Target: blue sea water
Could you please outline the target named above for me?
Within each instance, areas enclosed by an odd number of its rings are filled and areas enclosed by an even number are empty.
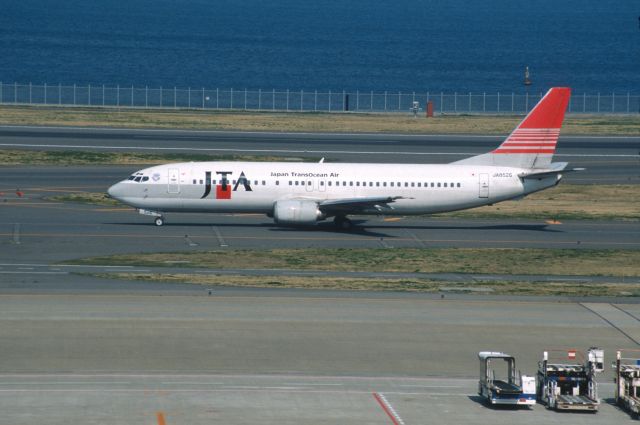
[[[640,1],[632,0],[231,0],[4,0],[0,1],[0,82],[107,84],[250,89],[359,90],[474,92],[525,91],[522,83],[525,65],[530,67],[534,92],[556,85],[569,85],[577,92],[640,93]]]

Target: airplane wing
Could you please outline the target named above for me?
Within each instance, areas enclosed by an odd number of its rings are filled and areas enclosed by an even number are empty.
[[[569,164],[565,162],[561,162],[559,163],[552,163],[550,169],[535,170],[533,169],[528,172],[524,172],[519,174],[518,176],[523,179],[538,179],[553,176],[570,172],[584,171],[586,168],[569,168],[571,169],[564,168]]]
[[[382,213],[393,209],[393,207],[389,205],[399,199],[404,199],[400,196],[388,197],[373,197],[351,198],[347,198],[323,201],[318,204],[318,208],[323,212],[329,216],[339,213],[347,214],[348,213],[373,212],[378,212]]]

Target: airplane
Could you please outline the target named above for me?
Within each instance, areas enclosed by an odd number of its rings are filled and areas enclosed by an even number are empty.
[[[109,196],[135,208],[142,214],[155,217],[155,225],[162,226],[165,222],[164,214],[172,212],[223,213],[260,213],[272,218],[279,225],[310,225],[331,218],[339,229],[348,230],[354,227],[349,215],[418,215],[440,213],[473,208],[518,198],[558,185],[564,173],[584,169],[567,169],[567,162],[551,162],[571,93],[570,88],[552,87],[500,146],[490,152],[445,164],[334,163],[248,162],[193,162],[158,165],[138,171],[107,189]]]

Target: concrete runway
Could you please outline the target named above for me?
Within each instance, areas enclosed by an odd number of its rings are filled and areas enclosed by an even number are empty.
[[[31,263],[47,263],[87,256],[135,252],[180,251],[243,248],[365,247],[372,248],[418,247],[523,247],[640,249],[640,222],[567,221],[554,226],[543,221],[511,220],[487,220],[412,218],[386,220],[378,217],[354,217],[362,226],[352,232],[340,232],[329,222],[306,228],[289,228],[276,226],[271,219],[263,215],[167,214],[167,225],[158,228],[149,217],[139,215],[132,209],[43,201],[40,196],[55,193],[46,188],[25,190],[25,197],[17,199],[13,198],[1,203],[0,236],[4,262]]]
[[[278,133],[112,129],[0,126],[0,148],[15,149],[68,149],[152,152],[181,152],[188,153],[274,155],[294,157],[326,157],[327,161],[357,162],[438,163],[446,163],[489,151],[497,147],[506,136],[438,135]],[[566,181],[576,183],[640,183],[640,137],[610,137],[564,136],[559,139],[555,161],[568,161],[572,167],[587,167],[587,172],[566,175]]]
[[[634,347],[639,336],[640,306],[630,304],[435,300],[391,294],[344,297],[338,292],[330,292],[321,297],[301,293],[264,296],[262,291],[245,290],[241,293],[192,296],[142,295],[83,296],[79,295],[0,295],[0,406],[3,423],[17,425],[46,420],[48,424],[87,423],[140,424],[162,423],[305,424],[331,423],[350,424],[496,423],[629,424],[632,418],[609,403],[613,393],[610,370],[598,378],[603,405],[596,415],[553,413],[540,406],[522,410],[489,409],[476,398],[477,352],[484,349],[503,350],[515,355],[522,373],[533,374],[543,348],[600,346],[605,349],[607,365],[617,347]],[[382,395],[401,420],[391,421],[378,399]]]
[[[414,294],[221,288],[85,278],[52,263],[84,256],[136,252],[273,247],[435,247],[440,246],[640,248],[640,223],[619,222],[566,222],[558,226],[532,221],[443,220],[414,218],[392,222],[369,217],[360,232],[336,233],[330,225],[298,230],[277,228],[268,217],[248,215],[169,215],[167,225],[159,229],[130,209],[46,202],[42,197],[76,191],[99,192],[137,167],[0,167],[0,278],[0,424],[68,423],[157,424],[351,424],[494,423],[623,424],[632,418],[611,404],[613,388],[609,369],[599,380],[603,405],[596,415],[553,413],[538,405],[534,409],[502,410],[488,408],[476,398],[477,351],[504,350],[517,356],[520,370],[533,375],[543,348],[586,348],[595,345],[605,348],[607,366],[618,347],[637,348],[640,341],[640,306],[633,300],[575,302],[557,299],[500,299],[484,296]],[[244,149],[295,155],[332,156],[340,161],[376,160],[443,162],[458,158],[460,150],[488,151],[499,138],[372,136],[260,135],[227,133],[143,132],[124,130],[1,129],[0,141],[5,144],[55,144],[59,146],[108,145],[157,151],[164,147],[179,150],[211,149],[226,153]],[[591,167],[577,182],[638,182],[637,140],[567,139],[567,155],[574,155],[571,165]],[[373,153],[358,156],[347,151],[359,149]],[[12,192],[18,187],[25,193],[21,199]],[[573,160],[594,161],[591,166]]]
[[[523,372],[534,373],[539,354],[546,347],[604,347],[609,361],[615,348],[639,346],[640,312],[638,305],[591,301],[582,304],[556,298],[537,300],[461,295],[404,294],[220,288],[88,278],[51,263],[85,256],[129,252],[275,247],[361,247],[500,246],[640,248],[640,223],[623,222],[568,222],[558,225],[527,221],[436,220],[415,218],[388,222],[373,217],[359,233],[335,232],[330,225],[298,230],[278,228],[267,217],[247,215],[171,215],[168,224],[159,229],[133,210],[47,202],[41,197],[71,190],[91,190],[121,170],[96,167],[85,173],[83,167],[22,172],[23,177],[33,176],[22,199],[8,192],[0,206],[0,407],[6,424],[31,424],[36,420],[54,424],[83,423],[144,424],[213,423],[252,424],[394,424],[385,411],[393,408],[403,424],[435,423],[616,424],[631,422],[630,416],[610,404],[613,390],[609,373],[599,379],[604,403],[598,415],[558,414],[538,406],[531,410],[495,410],[487,407],[476,398],[476,353],[481,350],[504,350],[516,355]],[[134,271],[140,268],[111,268],[111,271]],[[1,169],[2,175],[11,178],[13,170]]]

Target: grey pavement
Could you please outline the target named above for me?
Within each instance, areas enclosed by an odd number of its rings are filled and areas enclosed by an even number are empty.
[[[632,421],[628,415],[609,403],[613,393],[610,370],[599,377],[603,407],[596,415],[554,413],[538,405],[532,409],[492,409],[481,403],[475,395],[478,350],[504,350],[516,356],[519,370],[533,375],[543,349],[603,347],[608,365],[615,348],[638,346],[623,332],[630,316],[640,312],[638,305],[597,303],[507,302],[402,298],[311,296],[264,297],[247,291],[243,296],[97,295],[0,295],[0,408],[3,413],[0,423],[27,424],[36,420],[54,424],[73,423],[156,424],[160,413],[165,423],[304,424],[330,423],[351,424],[392,424],[373,394],[383,395],[405,424],[432,423],[581,423],[618,424]]]
[[[197,424],[225,423],[230,424],[393,424],[375,397],[382,397],[404,424],[456,424],[491,423],[498,424],[521,423],[583,424],[632,423],[632,419],[607,402],[603,403],[598,414],[565,414],[548,411],[542,406],[520,409],[495,409],[486,407],[475,394],[476,380],[456,378],[377,378],[247,375],[98,375],[48,374],[21,376],[0,374],[0,408],[13,425],[31,424],[34,417],[46,418],[47,424],[66,424],[70,423],[97,424],[107,423],[120,424],[182,423]],[[613,393],[613,384],[600,384],[600,391],[608,396]],[[81,405],[86,414],[73,415]]]
[[[48,195],[73,191],[101,191],[137,167],[0,167],[0,401],[0,424],[106,424],[393,424],[379,400],[385,400],[404,424],[532,423],[585,424],[619,424],[631,422],[629,415],[612,405],[611,370],[606,370],[599,380],[604,403],[597,415],[559,414],[537,406],[532,409],[491,409],[476,399],[477,351],[501,349],[515,355],[522,372],[533,374],[543,349],[603,347],[608,365],[617,348],[639,348],[640,304],[626,300],[506,297],[393,293],[214,288],[178,284],[130,282],[85,277],[56,262],[92,255],[139,252],[208,250],[241,248],[352,247],[378,248],[459,246],[498,247],[640,248],[640,224],[632,222],[572,221],[556,224],[527,220],[447,220],[417,217],[394,221],[368,217],[356,233],[335,232],[330,225],[296,230],[279,228],[263,215],[168,215],[168,224],[160,229],[129,209],[55,203],[42,199]],[[205,132],[13,128],[0,128],[0,145],[36,149],[56,144],[60,148],[229,153],[243,151],[332,157],[338,160],[449,162],[463,154],[484,152],[499,142],[499,137],[375,135],[318,135]],[[639,182],[638,138],[561,138],[558,158],[590,169],[573,182]],[[496,276],[442,275],[433,278],[484,279]],[[12,192],[18,187],[25,193],[21,199]],[[607,277],[589,278],[606,284]]]
[[[76,150],[204,153],[215,154],[275,155],[294,157],[326,157],[327,161],[356,162],[446,163],[493,150],[506,136],[378,134],[348,134],[204,131],[175,130],[41,127],[0,126],[0,148]],[[605,136],[564,136],[559,139],[556,161],[569,161],[572,167],[586,167],[588,171],[566,175],[566,181],[574,183],[640,183],[640,136],[617,137]],[[128,175],[130,168],[123,175]]]

